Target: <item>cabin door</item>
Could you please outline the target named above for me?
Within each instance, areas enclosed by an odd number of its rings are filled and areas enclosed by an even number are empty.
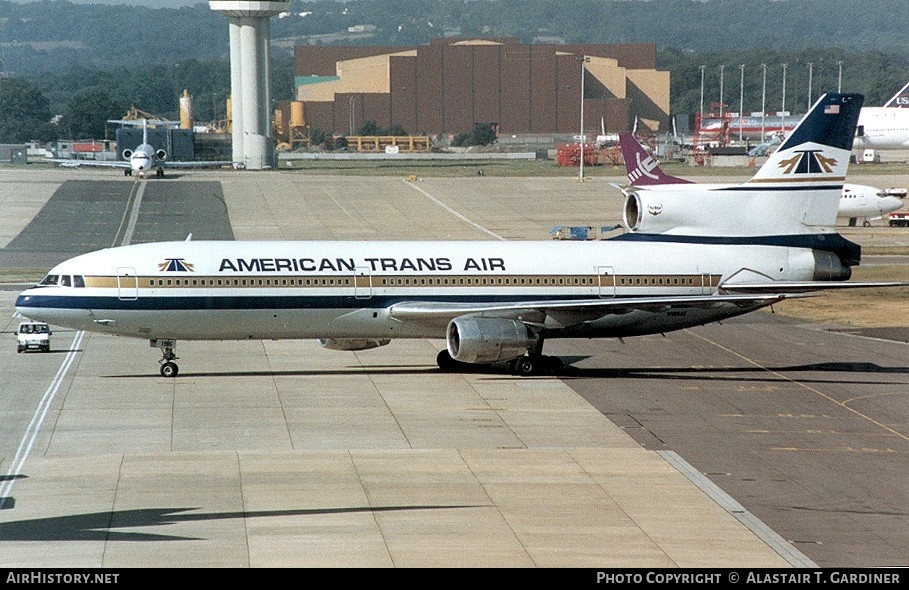
[[[355,268],[354,283],[354,295],[356,299],[368,299],[372,297],[372,286],[371,271],[369,267],[365,266],[359,266]]]
[[[118,299],[126,301],[134,300],[138,299],[138,280],[135,269],[131,267],[117,267],[117,277]]]
[[[607,266],[597,267],[598,283],[598,291],[601,298],[615,297],[616,293],[616,281],[613,267]]]

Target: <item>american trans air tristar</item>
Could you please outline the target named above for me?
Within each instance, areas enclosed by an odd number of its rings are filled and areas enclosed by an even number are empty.
[[[443,371],[505,361],[518,375],[553,370],[561,362],[541,354],[546,338],[635,336],[677,330],[736,316],[820,289],[872,285],[846,282],[860,257],[860,248],[832,231],[863,96],[852,94],[828,94],[821,99],[758,173],[744,184],[692,191],[689,184],[639,188],[627,195],[624,214],[629,232],[602,241],[464,242],[262,242],[192,241],[138,244],[85,254],[57,265],[39,284],[19,295],[15,306],[23,316],[60,326],[147,339],[162,350],[161,375],[176,377],[176,340],[286,339],[317,338],[327,349],[360,350],[384,345],[394,338],[446,338],[447,346],[436,359]]]

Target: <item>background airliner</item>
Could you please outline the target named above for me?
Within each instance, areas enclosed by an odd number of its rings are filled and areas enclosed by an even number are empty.
[[[209,168],[230,165],[232,162],[220,161],[167,161],[167,152],[160,148],[156,149],[149,143],[148,134],[149,125],[163,125],[171,123],[166,121],[150,121],[144,118],[141,122],[128,120],[118,120],[108,121],[129,125],[142,125],[143,131],[143,139],[141,144],[132,149],[127,148],[121,152],[123,159],[114,161],[49,158],[48,161],[55,162],[67,167],[91,166],[96,167],[121,168],[126,176],[136,175],[143,178],[150,174],[153,170],[158,177],[163,176],[165,167],[172,168]]]
[[[852,183],[844,183],[838,209],[838,217],[848,217],[850,226],[856,225],[858,218],[863,218],[863,226],[870,227],[872,219],[878,219],[903,207],[904,201],[900,198],[889,194],[884,190],[871,186]],[[696,186],[693,182],[667,174],[661,169],[656,161],[632,134],[623,133],[618,136],[629,182],[633,187],[671,184]]]
[[[627,196],[624,214],[629,231],[612,239],[596,241],[492,242],[189,241],[139,244],[87,253],[58,264],[38,285],[19,294],[15,305],[20,315],[75,329],[142,338],[162,350],[160,373],[167,378],[177,376],[176,340],[316,338],[327,348],[356,351],[384,345],[396,338],[441,338],[446,344],[435,360],[444,371],[503,362],[518,374],[527,375],[559,367],[560,361],[541,354],[546,339],[622,337],[667,332],[729,318],[820,289],[873,285],[847,282],[861,249],[832,230],[863,96],[852,94],[825,94],[755,176],[741,185],[675,190],[676,184],[639,189]]]
[[[909,102],[909,83],[908,83],[881,107],[862,107],[859,117],[854,145],[855,149],[869,149],[882,150],[905,149],[909,148]]]

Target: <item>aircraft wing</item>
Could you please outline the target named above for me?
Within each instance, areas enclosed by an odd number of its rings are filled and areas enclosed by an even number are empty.
[[[88,160],[74,159],[48,158],[45,161],[59,164],[63,167],[71,167],[75,168],[84,166],[95,167],[122,168],[129,168],[131,164],[127,161],[115,160]]]
[[[579,300],[523,301],[500,303],[456,303],[434,302],[408,302],[392,305],[389,309],[390,316],[401,321],[449,321],[454,318],[467,315],[518,319],[527,323],[543,323],[547,316],[555,319],[563,325],[571,325],[613,314],[622,314],[634,311],[654,311],[677,307],[702,307],[707,308],[723,304],[731,304],[743,307],[763,307],[786,299],[808,296],[801,293],[751,293],[716,295],[643,297],[603,298]]]
[[[721,291],[728,293],[753,294],[767,294],[784,292],[790,294],[807,294],[823,290],[832,290],[866,288],[878,288],[909,287],[909,282],[843,282],[821,281],[807,281],[803,282],[778,282],[754,283],[724,284],[720,286]]]
[[[230,161],[165,161],[162,165],[166,168],[212,168],[226,166],[232,166],[235,164]]]

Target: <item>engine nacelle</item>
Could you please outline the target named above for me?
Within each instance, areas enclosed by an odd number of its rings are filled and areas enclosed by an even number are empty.
[[[722,220],[711,214],[711,208],[702,206],[703,196],[693,192],[674,194],[670,192],[653,191],[627,192],[623,210],[623,220],[626,227],[631,231],[647,233],[662,233],[673,230],[697,231],[703,228],[714,228],[716,224],[722,225]]]
[[[122,153],[122,156],[124,160],[129,160],[133,154],[133,150],[128,149],[124,149]]]
[[[537,337],[521,322],[513,320],[492,318],[459,317],[450,322],[447,329],[446,338],[449,355],[456,361],[470,363],[489,363],[514,359],[522,356],[537,343]]]
[[[354,351],[372,349],[390,344],[390,339],[362,338],[342,338],[338,339],[332,338],[317,339],[317,342],[324,348],[333,350]]]
[[[812,253],[814,260],[814,273],[813,280],[818,281],[847,281],[851,276],[852,272],[850,267],[842,264],[840,257],[833,253],[825,251],[813,250]]]
[[[167,156],[167,152],[166,151],[162,149],[158,149],[155,153],[157,159],[160,160],[165,160]]]

